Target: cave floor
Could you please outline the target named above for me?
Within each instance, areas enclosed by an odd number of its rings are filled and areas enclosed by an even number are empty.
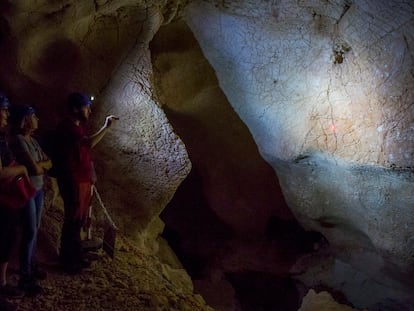
[[[94,259],[90,268],[84,270],[82,274],[73,276],[66,274],[60,270],[57,262],[41,262],[41,266],[48,274],[47,279],[38,282],[44,288],[44,293],[35,297],[26,297],[10,300],[17,304],[19,311],[48,310],[101,310],[178,310],[213,310],[206,306],[203,299],[198,295],[177,290],[171,282],[163,276],[159,262],[155,257],[142,254],[125,240],[126,239],[117,239],[117,251],[113,260],[101,250],[90,252],[89,256]],[[17,271],[15,262],[10,262],[9,279],[12,284],[17,284]]]

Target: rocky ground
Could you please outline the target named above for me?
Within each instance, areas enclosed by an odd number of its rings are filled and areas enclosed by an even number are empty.
[[[92,266],[79,275],[73,276],[63,273],[55,262],[43,263],[43,267],[47,270],[48,274],[47,280],[39,281],[44,290],[43,294],[33,298],[27,297],[13,300],[18,304],[18,310],[22,311],[45,310],[69,310],[73,311],[90,310],[181,310],[213,310],[204,303],[203,297],[184,290],[171,282],[163,270],[163,265],[154,257],[142,254],[121,237],[117,239],[117,252],[113,260],[101,250],[89,254],[94,258]],[[17,281],[17,277],[14,273],[11,278],[12,283]]]
[[[178,310],[182,311],[189,310],[212,310],[200,295],[194,294],[191,279],[183,269],[162,263],[158,257],[146,254],[141,250],[127,237],[119,231],[116,236],[115,250],[113,259],[101,248],[88,252],[87,256],[92,260],[92,265],[79,275],[69,275],[61,271],[57,259],[60,231],[63,215],[62,200],[56,196],[52,186],[49,182],[47,186],[45,205],[38,244],[37,258],[42,268],[47,271],[47,279],[38,282],[45,291],[36,297],[27,297],[11,300],[18,305],[18,311],[63,311],[67,310],[74,311],[86,310],[91,311],[113,311]],[[9,280],[10,284],[17,284],[18,278],[18,266],[17,262],[18,254],[17,247],[10,263]],[[96,210],[92,235],[94,240],[99,240],[103,235],[101,222],[103,215]]]

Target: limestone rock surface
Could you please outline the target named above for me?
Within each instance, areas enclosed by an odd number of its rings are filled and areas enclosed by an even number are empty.
[[[307,229],[322,232],[339,257],[356,269],[355,274],[367,274],[387,287],[383,290],[391,294],[394,284],[392,279],[396,278],[405,284],[405,299],[409,299],[412,288],[407,280],[414,264],[412,242],[414,217],[411,211],[414,204],[413,185],[413,154],[414,150],[413,129],[414,110],[413,101],[414,69],[413,55],[414,3],[404,1],[247,1],[194,1],[187,8],[185,18],[198,41],[205,55],[215,70],[220,86],[234,109],[249,128],[262,155],[277,172],[285,198],[296,217]],[[371,299],[355,299],[360,307],[373,307]],[[342,286],[347,288],[348,297],[355,297],[350,284]]]
[[[319,310],[334,311],[351,311],[357,309],[348,306],[337,303],[332,297],[329,293],[325,292],[316,293],[312,288],[306,295],[303,300],[302,304],[298,311],[311,311],[315,310],[315,311]]]
[[[388,166],[392,164],[403,167],[411,166],[414,147],[412,123],[412,107],[413,95],[410,90],[413,84],[411,51],[413,46],[413,3],[396,1],[297,1],[256,2],[252,1],[227,1],[222,5],[217,2],[196,1],[189,6],[186,19],[210,62],[215,69],[222,88],[239,115],[249,127],[264,157],[271,162],[271,158],[291,159],[300,154],[316,151],[322,151],[350,161]]]
[[[254,240],[266,232],[269,219],[275,215],[291,217],[285,205],[273,206],[280,193],[272,188],[275,178],[257,154],[255,143],[261,155],[277,173],[284,197],[294,215],[306,229],[323,233],[338,258],[326,271],[304,273],[297,278],[308,284],[321,280],[343,291],[358,308],[384,306],[381,299],[408,302],[413,285],[408,281],[414,262],[413,166],[414,146],[414,74],[414,5],[412,1],[397,0],[227,1],[134,1],[130,0],[38,1],[17,0],[0,2],[0,88],[9,95],[12,103],[28,103],[36,106],[40,120],[39,137],[46,139],[47,133],[65,113],[64,101],[69,91],[80,90],[96,96],[90,130],[98,129],[108,113],[121,117],[95,151],[95,164],[98,175],[97,186],[118,226],[146,254],[157,254],[171,266],[179,265],[159,237],[165,226],[159,216],[192,168],[187,147],[177,133],[182,130],[189,149],[198,161],[196,169],[208,177],[207,183],[198,185],[212,208],[207,214],[223,225],[215,232],[247,240],[251,244],[229,245],[232,255],[228,258],[222,248],[219,258],[230,268],[248,267],[269,272],[276,261],[270,256],[256,262],[257,254],[273,254],[268,242]],[[191,42],[176,49],[171,42],[168,51],[157,51],[156,60],[149,46],[162,25],[168,25],[181,18],[191,30],[205,57],[198,66],[183,68],[187,56],[197,55]],[[177,287],[188,287],[189,283],[184,275],[166,266],[161,269],[166,276],[176,279]],[[256,174],[262,178],[259,184],[247,183],[237,189],[230,186]],[[223,157],[217,150],[203,159],[203,148],[214,148],[216,143],[226,152]],[[364,296],[354,290],[363,286],[364,290],[377,289],[377,295]],[[173,40],[175,28],[161,34],[161,40]],[[228,165],[234,153],[244,156],[236,164]],[[222,280],[217,281],[230,293],[229,283]],[[204,70],[209,64],[215,70],[198,73],[194,69]],[[222,110],[226,112],[226,119],[214,118]],[[49,228],[58,228],[58,217],[53,222]],[[167,117],[175,117],[176,130]],[[155,95],[153,82],[162,91]],[[182,89],[170,87],[182,82]],[[211,171],[209,165],[222,164]],[[207,230],[201,239],[209,237]]]

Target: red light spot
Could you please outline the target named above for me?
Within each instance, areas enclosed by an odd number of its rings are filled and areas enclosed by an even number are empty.
[[[333,132],[337,132],[336,131],[337,128],[335,124],[331,124],[330,127],[330,128]]]

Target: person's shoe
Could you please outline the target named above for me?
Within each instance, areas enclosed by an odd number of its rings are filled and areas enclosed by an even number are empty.
[[[0,295],[9,298],[20,298],[24,297],[25,293],[25,292],[18,288],[19,287],[8,285],[10,284],[5,284],[7,285],[0,285]]]
[[[13,311],[17,310],[17,305],[14,304],[6,300],[7,299],[0,298],[0,310],[3,311]]]
[[[90,260],[86,259],[87,258],[82,258],[80,261],[80,266],[83,268],[88,268],[92,265],[91,264]]]
[[[25,295],[29,297],[33,297],[38,295],[42,293],[43,291],[42,287],[36,283],[34,279],[28,279],[24,278],[19,280],[19,287],[23,292],[24,290]]]
[[[45,280],[47,278],[47,274],[46,271],[43,270],[37,266],[32,269],[32,275],[34,279],[41,280]]]
[[[43,289],[40,285],[36,283],[32,283],[25,289],[25,293],[27,297],[34,297],[38,295],[43,293]]]

